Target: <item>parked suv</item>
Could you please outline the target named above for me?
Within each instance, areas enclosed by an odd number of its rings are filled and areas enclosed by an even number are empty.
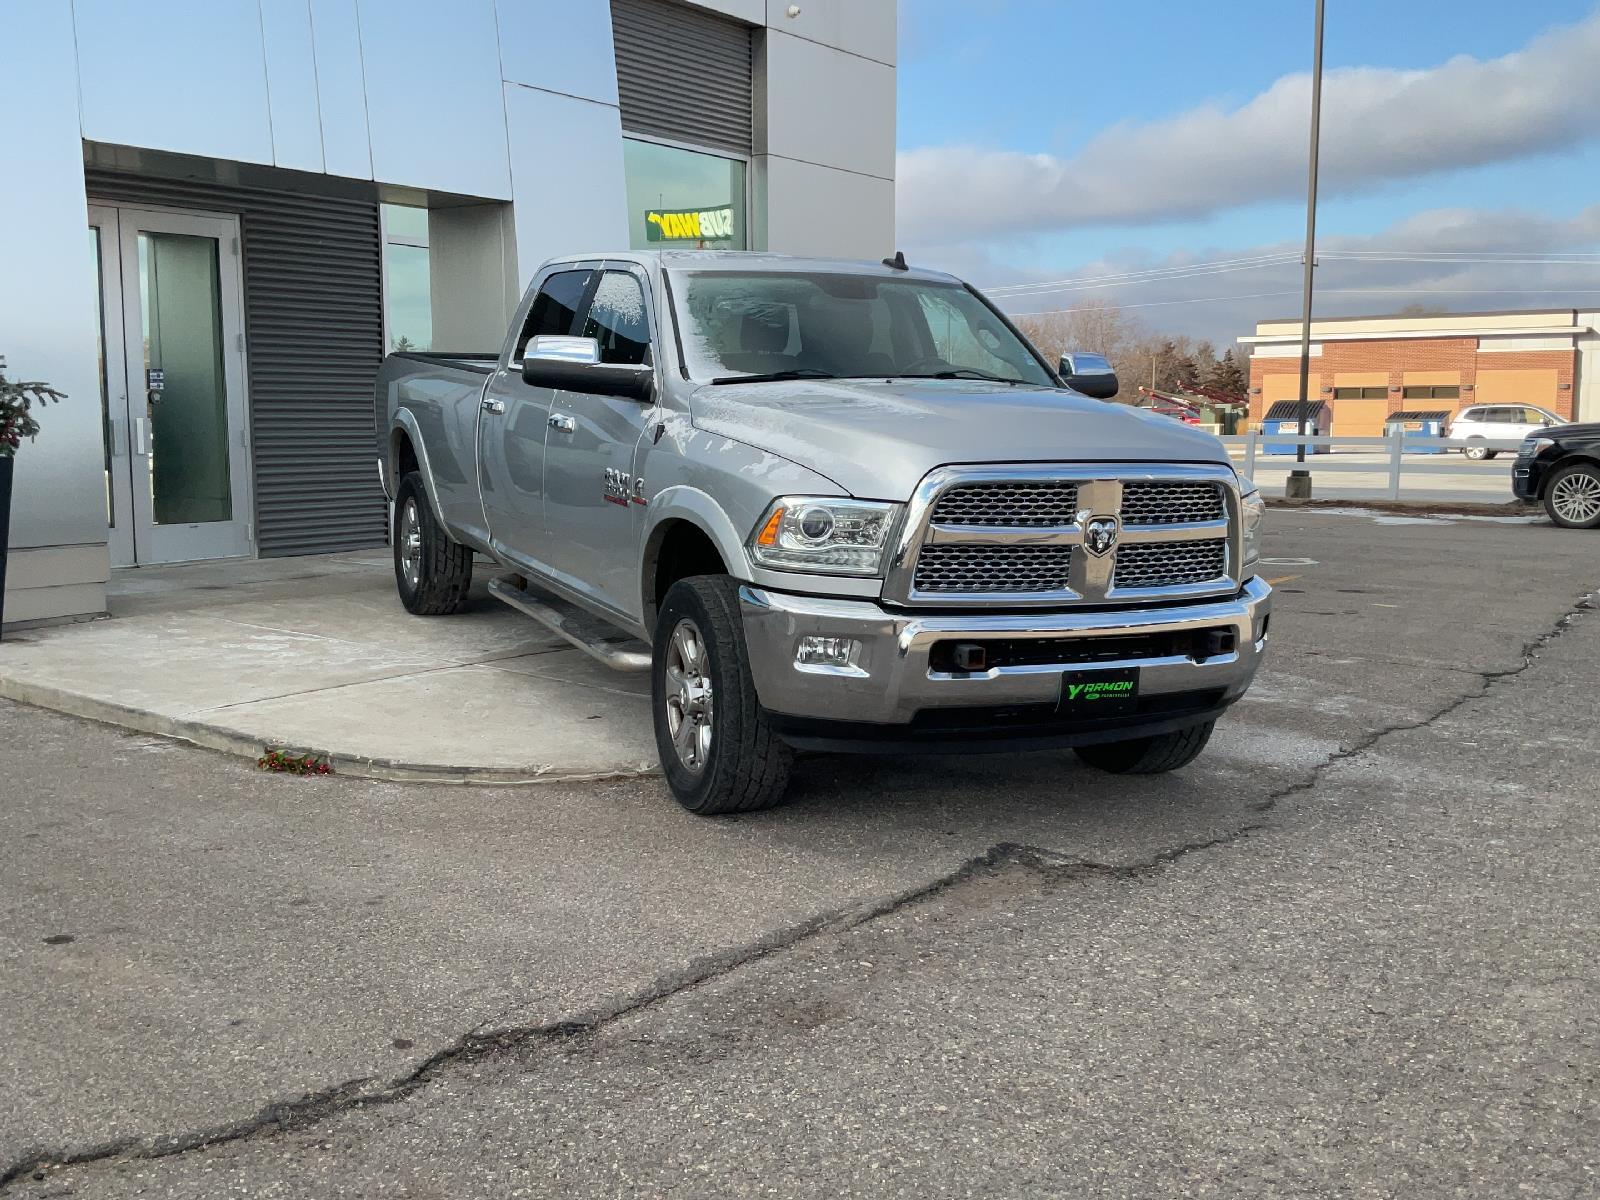
[[[1528,405],[1477,405],[1462,409],[1450,424],[1446,436],[1449,441],[1459,443],[1466,457],[1473,460],[1493,459],[1500,451],[1484,444],[1493,441],[1518,441],[1546,428],[1562,424],[1562,419],[1547,410]]]
[[[1542,502],[1553,522],[1567,528],[1600,528],[1600,424],[1575,424],[1550,428],[1527,438],[1521,446],[1512,474],[1513,493],[1522,499]]]

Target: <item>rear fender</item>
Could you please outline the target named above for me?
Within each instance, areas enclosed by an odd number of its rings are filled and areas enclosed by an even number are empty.
[[[416,456],[418,467],[430,505],[436,518],[442,520],[440,516],[443,510],[440,504],[428,455],[428,451],[417,421],[409,409],[401,408],[395,412],[388,442],[386,470],[388,478],[392,481],[392,488],[397,490],[400,478],[399,469],[399,451],[402,433],[409,442]],[[391,541],[394,532],[390,529]]]

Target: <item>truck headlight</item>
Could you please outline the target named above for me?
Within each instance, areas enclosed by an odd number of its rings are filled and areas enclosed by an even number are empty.
[[[1242,575],[1247,578],[1253,572],[1260,559],[1261,540],[1266,510],[1266,503],[1259,490],[1249,481],[1241,480],[1241,513],[1243,530]]]
[[[1518,457],[1527,459],[1536,457],[1546,449],[1556,444],[1553,439],[1535,436],[1530,436],[1523,441],[1520,447]]]
[[[873,576],[881,575],[884,556],[899,504],[838,498],[781,497],[770,506],[748,541],[748,551],[754,564],[773,569],[830,574]]]

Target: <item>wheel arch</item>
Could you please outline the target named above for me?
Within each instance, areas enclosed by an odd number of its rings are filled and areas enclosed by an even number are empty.
[[[661,600],[674,581],[695,574],[719,573],[746,580],[751,578],[742,545],[730,520],[707,494],[688,488],[675,488],[659,494],[651,504],[651,524],[644,543],[640,577],[642,622],[647,630],[653,629]]]
[[[390,430],[387,446],[386,472],[391,483],[390,491],[391,497],[398,488],[399,481],[408,470],[414,469],[421,475],[428,500],[435,514],[442,513],[425,442],[416,419],[409,410],[403,408],[396,410]]]

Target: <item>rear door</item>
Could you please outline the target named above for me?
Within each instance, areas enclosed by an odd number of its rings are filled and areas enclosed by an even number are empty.
[[[657,423],[658,407],[625,397],[561,391],[556,395],[546,440],[545,491],[546,540],[558,580],[572,589],[620,613],[637,617],[641,608],[638,583],[644,481],[637,474],[638,447]],[[601,362],[632,365],[654,363],[649,276],[638,266],[613,263],[602,273],[576,331],[599,342]]]
[[[511,560],[542,568],[548,561],[550,552],[544,538],[545,439],[556,394],[550,389],[530,386],[521,378],[523,350],[533,336],[569,334],[598,273],[594,264],[561,264],[538,281],[538,289],[505,360],[486,386],[478,419],[478,481],[492,546]]]

